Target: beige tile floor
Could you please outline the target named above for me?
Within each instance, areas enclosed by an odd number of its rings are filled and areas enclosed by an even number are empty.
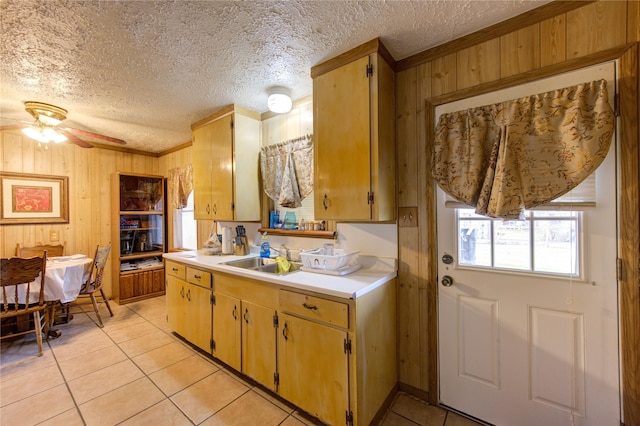
[[[76,314],[70,323],[55,326],[62,331],[62,336],[43,343],[43,357],[37,357],[37,345],[32,335],[13,341],[3,341],[0,347],[0,425],[141,425],[272,425],[295,426],[315,423],[295,408],[232,373],[224,366],[191,347],[171,332],[165,321],[165,297],[120,306],[112,302],[114,317],[110,317],[103,306],[105,328],[98,328],[90,315]],[[383,426],[445,425],[450,426],[467,426],[476,424],[460,416],[400,393],[382,422]]]

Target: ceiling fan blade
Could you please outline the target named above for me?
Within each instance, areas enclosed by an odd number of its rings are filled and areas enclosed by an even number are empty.
[[[102,135],[87,131],[79,129],[69,128],[64,128],[65,131],[74,133],[81,136],[84,136],[101,140],[122,145],[124,145],[127,143],[125,141],[120,139]]]
[[[69,142],[73,143],[83,148],[93,148],[94,146],[88,142],[85,141],[81,139],[69,132],[64,130],[58,129],[59,132],[64,134],[67,138]]]

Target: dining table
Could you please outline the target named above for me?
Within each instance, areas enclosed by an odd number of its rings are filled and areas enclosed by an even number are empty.
[[[87,280],[91,272],[93,259],[83,254],[75,254],[77,255],[53,257],[47,259],[47,264],[45,276],[45,286],[44,299],[49,302],[54,301],[58,301],[63,304],[74,301],[77,297],[82,286]],[[39,291],[39,284],[36,290]]]
[[[77,297],[83,284],[88,280],[92,270],[93,259],[83,254],[76,254],[68,256],[48,257],[47,262],[45,276],[44,300],[49,306],[49,314],[47,320],[49,323],[49,337],[58,337],[61,335],[60,331],[52,328],[55,315],[55,310],[56,306],[66,304],[75,300]],[[39,277],[29,285],[29,303],[37,302],[39,295],[41,282],[41,278]],[[18,291],[18,303],[25,303],[26,299],[26,285],[23,285]],[[7,303],[15,303],[15,292],[7,292]]]

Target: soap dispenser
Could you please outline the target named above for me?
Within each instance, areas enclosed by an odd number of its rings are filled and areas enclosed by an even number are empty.
[[[266,231],[265,231],[262,236],[262,242],[260,248],[260,257],[265,258],[269,258],[270,256],[270,248],[268,240],[268,235]]]

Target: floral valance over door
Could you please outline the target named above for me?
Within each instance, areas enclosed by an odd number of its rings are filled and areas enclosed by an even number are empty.
[[[476,208],[476,214],[497,218],[513,219],[522,217],[523,210],[546,203],[570,191],[594,171],[604,160],[612,140],[615,118],[608,100],[606,80],[599,80],[518,99],[441,115],[437,124],[432,156],[432,173],[439,186],[447,193],[463,203]]]
[[[266,146],[261,149],[260,158],[260,164],[265,193],[280,206],[291,208],[301,207],[301,201],[313,191],[313,138],[311,134],[301,137]]]

